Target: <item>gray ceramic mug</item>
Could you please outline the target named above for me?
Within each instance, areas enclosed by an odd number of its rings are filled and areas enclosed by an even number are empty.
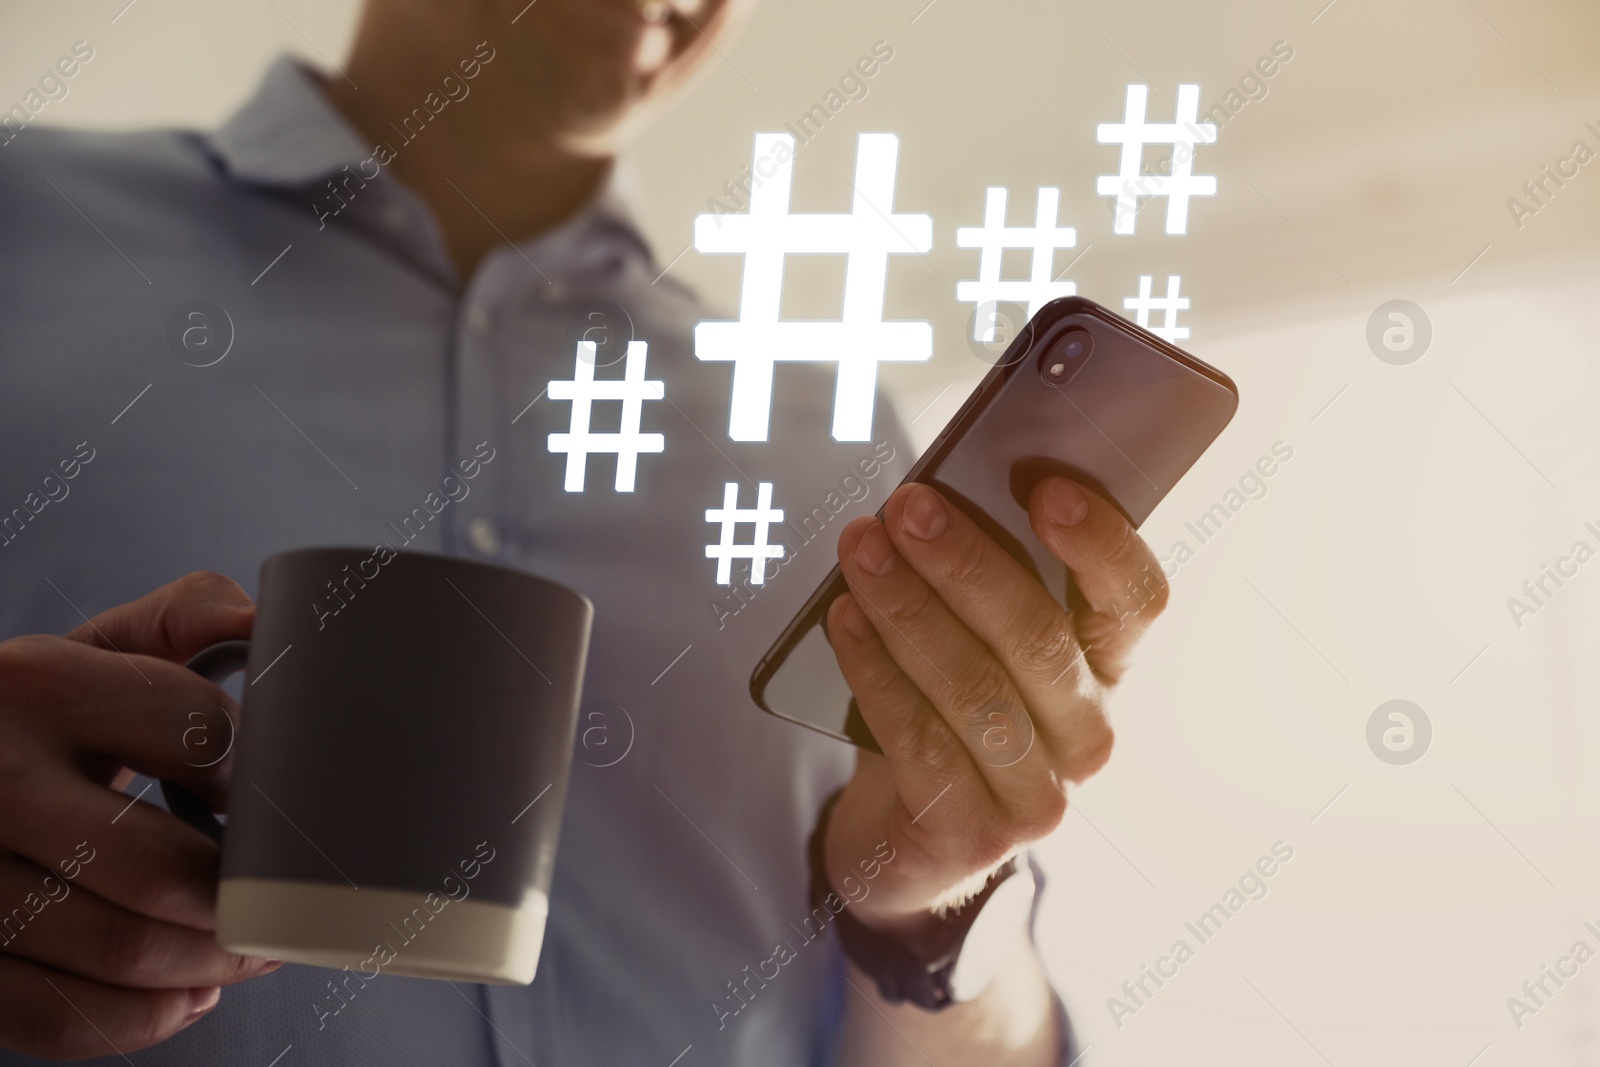
[[[276,554],[262,565],[252,639],[212,645],[188,666],[214,681],[246,671],[226,828],[196,798],[172,783],[162,783],[171,811],[223,844],[217,938],[222,948],[251,955],[358,971],[496,983],[531,983],[541,947],[593,612],[583,595],[534,575],[470,561],[382,548],[311,548]]]

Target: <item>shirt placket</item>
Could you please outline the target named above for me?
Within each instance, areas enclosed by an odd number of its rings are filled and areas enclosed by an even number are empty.
[[[505,510],[509,472],[514,465],[510,421],[517,410],[506,411],[519,395],[518,384],[507,375],[507,293],[514,281],[503,257],[493,256],[472,277],[463,296],[457,327],[450,401],[453,453],[446,461],[454,472],[465,478],[470,490],[452,514],[445,541],[448,551],[489,562],[505,562],[509,551],[508,537],[511,521]]]
[[[529,452],[544,447],[543,437],[535,432],[534,406],[544,403],[545,379],[535,355],[555,342],[560,330],[560,301],[566,282],[542,276],[517,249],[503,247],[489,255],[467,285],[461,304],[451,376],[452,468],[459,471],[459,459],[492,453],[492,460],[480,462],[469,493],[455,509],[445,533],[446,551],[487,562],[519,568],[526,559],[529,517],[513,513],[521,496],[512,491],[518,480],[528,478]],[[539,1060],[540,1000],[533,988],[517,986],[483,986],[469,992],[474,1003],[483,1014],[499,1067],[520,1067]]]

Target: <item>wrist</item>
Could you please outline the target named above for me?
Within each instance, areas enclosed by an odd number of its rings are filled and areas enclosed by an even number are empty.
[[[973,907],[991,879],[1010,866],[1010,860],[967,878],[953,888],[945,888],[933,894],[914,891],[910,895],[912,899],[931,902],[906,907],[903,902],[904,894],[881,892],[865,896],[849,905],[855,921],[878,936],[898,943],[918,959],[931,961],[947,953],[960,939],[961,924],[951,922],[967,908]],[[850,882],[834,875],[831,862],[829,868],[829,884],[844,900],[849,898],[838,888],[843,883],[848,889]]]
[[[978,998],[991,983],[1001,962],[994,949],[1012,939],[1005,937],[1006,927],[1023,924],[1035,897],[1031,865],[1011,859],[979,881],[977,894],[948,894],[958,906],[950,908],[921,907],[913,911],[894,907],[896,894],[888,894],[889,907],[861,907],[871,894],[850,873],[835,878],[829,857],[838,850],[825,847],[837,793],[824,806],[808,843],[811,872],[810,898],[815,912],[825,906],[835,917],[834,922],[845,957],[873,979],[883,1000],[890,1003],[910,1002],[926,1010],[937,1011]],[[997,908],[986,907],[992,899],[1002,904]],[[968,949],[969,933],[974,944]]]
[[[934,909],[921,909],[910,913],[878,910],[863,901],[849,906],[855,921],[877,936],[900,944],[915,957],[925,960],[935,959],[941,952],[947,939],[946,926]],[[830,879],[830,884],[837,887],[838,883]]]

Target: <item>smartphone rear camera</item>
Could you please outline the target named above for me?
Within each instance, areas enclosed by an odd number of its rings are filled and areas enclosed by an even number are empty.
[[[1041,378],[1049,385],[1060,386],[1069,381],[1087,361],[1092,351],[1092,340],[1088,332],[1074,331],[1065,335],[1049,347],[1042,355],[1039,366]]]

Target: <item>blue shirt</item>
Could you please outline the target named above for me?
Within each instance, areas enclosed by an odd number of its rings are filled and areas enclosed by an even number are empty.
[[[849,748],[763,714],[749,700],[746,679],[762,651],[831,566],[836,532],[851,516],[876,510],[913,458],[881,404],[872,443],[831,440],[832,371],[781,367],[769,443],[728,441],[729,367],[694,360],[690,336],[703,308],[662,272],[619,204],[609,194],[551,233],[493,250],[466,280],[457,275],[428,206],[387,171],[301,67],[280,60],[254,98],[216,133],[77,134],[30,127],[0,151],[0,443],[0,637],[64,630],[196,568],[228,573],[252,592],[263,557],[307,544],[390,545],[481,558],[544,575],[585,592],[597,606],[591,656],[542,956],[531,987],[486,987],[382,976],[331,1016],[327,971],[293,965],[225,991],[215,1011],[168,1042],[130,1057],[147,1065],[269,1064],[425,1065],[618,1064],[812,1064],[826,1057],[846,990],[836,938],[802,942],[794,928],[808,911],[804,843],[823,798],[849,776]],[[547,451],[547,434],[568,430],[572,404],[543,397],[549,380],[573,378],[576,342],[601,308],[618,331],[617,307],[648,348],[647,378],[664,380],[667,403],[644,402],[643,430],[664,434],[665,451],[639,457],[637,492],[615,493],[611,457],[591,457],[584,493],[563,492],[565,457]],[[751,507],[759,480],[775,483],[774,505],[813,520],[774,577],[744,594],[716,586],[705,546],[718,538],[704,516],[731,480]],[[730,990],[783,942],[798,952],[734,1014]],[[487,443],[495,458],[435,514],[444,476]],[[222,309],[199,321],[187,315],[197,299]],[[0,1065],[33,1061],[0,1051]]]

